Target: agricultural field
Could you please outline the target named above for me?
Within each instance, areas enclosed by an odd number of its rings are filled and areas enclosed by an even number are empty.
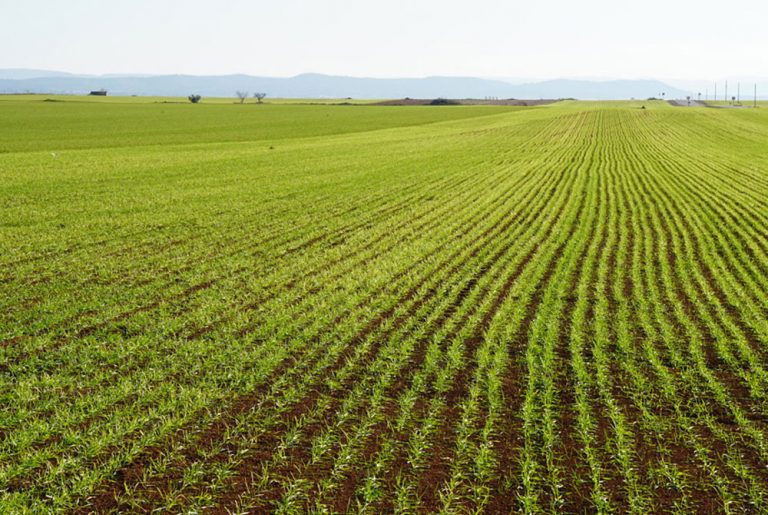
[[[0,513],[204,512],[208,513],[397,512],[579,513],[592,512],[768,512],[768,109],[675,108],[664,102],[560,103],[534,107],[470,106],[368,106],[187,104],[0,97]]]
[[[753,108],[755,104],[754,100],[750,98],[744,98],[734,103],[730,101],[720,100],[709,100],[704,102],[709,106],[717,107],[742,108]],[[768,101],[758,100],[756,103],[758,107],[768,107]]]

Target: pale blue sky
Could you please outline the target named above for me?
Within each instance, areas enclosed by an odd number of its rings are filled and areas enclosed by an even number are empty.
[[[621,0],[545,0],[520,2],[513,0],[476,0],[464,2],[441,0],[330,0],[320,1],[298,0],[128,0],[0,0],[0,68],[39,68],[85,73],[164,73],[209,74],[243,73],[273,76],[287,76],[307,72],[379,77],[416,77],[434,75],[541,78],[570,77],[713,79],[728,77],[767,77],[768,71],[768,1],[739,1],[738,10],[727,2],[646,0],[629,3]]]

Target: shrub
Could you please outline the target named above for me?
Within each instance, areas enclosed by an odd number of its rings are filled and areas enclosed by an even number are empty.
[[[432,100],[429,105],[459,105],[458,101],[442,98],[439,98]]]

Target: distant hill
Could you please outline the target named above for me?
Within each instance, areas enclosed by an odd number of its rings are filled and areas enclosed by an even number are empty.
[[[348,97],[364,99],[421,98],[484,98],[489,97],[531,99],[547,98],[612,99],[647,98],[665,92],[667,98],[684,98],[688,93],[658,81],[648,80],[615,80],[611,81],[553,80],[524,84],[511,84],[503,81],[468,77],[437,77],[396,79],[361,78],[315,74],[304,74],[289,78],[273,78],[242,75],[206,76],[174,75],[152,76],[80,76],[57,72],[48,72],[37,70],[0,70],[0,93],[85,94],[90,91],[104,88],[112,95],[137,95],[182,96],[194,93],[206,96],[225,97],[234,96],[235,91],[264,92],[271,97],[302,98],[343,98]]]
[[[75,77],[75,75],[71,73],[47,70],[25,69],[0,69],[0,79],[5,79],[20,80],[38,78],[67,77]]]
[[[560,79],[520,85],[516,87],[519,98],[558,98],[571,97],[581,99],[587,99],[602,100],[659,97],[664,93],[666,98],[684,98],[688,93],[659,81],[651,80],[621,80],[603,81],[569,80]]]

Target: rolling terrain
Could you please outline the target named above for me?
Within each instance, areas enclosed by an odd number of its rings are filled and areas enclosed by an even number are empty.
[[[138,101],[46,102],[34,97],[0,97],[0,512],[299,512],[593,512],[768,512],[768,113],[761,109],[675,108],[663,102],[561,103],[534,107],[157,104]]]

